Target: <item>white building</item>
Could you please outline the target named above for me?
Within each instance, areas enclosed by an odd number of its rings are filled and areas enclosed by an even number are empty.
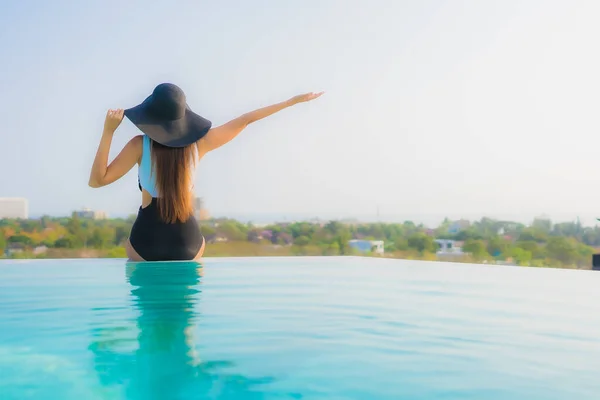
[[[462,247],[457,244],[459,243],[453,240],[436,239],[435,241],[440,247],[436,254],[441,255],[460,255],[464,254],[462,250]]]
[[[107,214],[103,211],[98,211],[92,210],[88,208],[84,208],[84,209],[77,211],[75,211],[75,213],[79,218],[86,219],[91,219],[98,220],[105,219],[107,218]]]
[[[384,254],[384,241],[378,240],[358,240],[350,240],[348,243],[350,247],[362,252],[371,252],[378,254]]]
[[[27,199],[23,198],[0,198],[0,219],[28,219],[28,203]]]

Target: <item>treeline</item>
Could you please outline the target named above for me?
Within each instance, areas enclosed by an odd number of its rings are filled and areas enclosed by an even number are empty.
[[[600,246],[600,227],[584,227],[578,221],[553,224],[549,219],[537,219],[529,226],[514,222],[483,218],[478,221],[446,221],[433,229],[407,221],[403,223],[358,223],[354,224],[331,221],[325,223],[313,222],[279,223],[261,227],[228,219],[205,221],[201,222],[201,230],[208,243],[219,249],[218,255],[240,255],[235,246],[252,255],[270,254],[311,255],[344,255],[357,253],[349,244],[350,239],[384,240],[386,256],[404,258],[436,259],[435,253],[440,249],[435,239],[452,239],[467,253],[458,261],[495,262],[502,261],[522,265],[561,267],[585,267],[590,265],[594,247]],[[70,251],[71,256],[77,250],[96,250],[95,256],[124,257],[123,245],[129,234],[134,218],[102,220],[81,219],[75,214],[69,218],[44,217],[34,220],[0,220],[0,254],[5,253],[12,257],[41,257],[62,254],[57,250]],[[207,247],[207,256],[211,255],[211,246]],[[272,249],[289,249],[276,251]]]
[[[50,256],[64,254],[71,256],[85,253],[79,250],[101,250],[90,254],[100,254],[104,256],[125,257],[123,245],[129,234],[134,218],[102,220],[83,219],[74,214],[70,218],[66,217],[57,218],[45,216],[39,219],[0,219],[0,253],[17,258],[46,257],[48,248]]]

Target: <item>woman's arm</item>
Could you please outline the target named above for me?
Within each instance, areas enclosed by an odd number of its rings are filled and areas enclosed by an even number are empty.
[[[323,92],[318,93],[309,93],[296,96],[288,100],[252,111],[230,121],[220,126],[211,129],[203,138],[198,141],[198,149],[201,156],[227,143],[233,139],[250,124],[274,114],[284,109],[297,104],[315,99],[321,96]]]
[[[109,110],[106,117],[103,132],[90,175],[89,186],[95,188],[105,186],[119,179],[123,176],[138,162],[141,157],[142,149],[142,136],[137,136],[131,139],[125,146],[116,158],[108,165],[108,157],[113,135],[123,118],[123,110]]]

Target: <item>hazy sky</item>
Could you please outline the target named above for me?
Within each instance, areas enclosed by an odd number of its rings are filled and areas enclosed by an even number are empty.
[[[3,0],[0,13],[0,196],[28,197],[31,214],[64,214],[85,206],[122,216],[138,211],[137,167],[119,182],[99,190],[86,186],[107,108],[126,108],[140,103],[160,82],[173,82],[184,88],[191,108],[218,124],[249,110],[307,91],[326,90],[326,94],[315,102],[300,105],[251,126],[232,143],[207,156],[198,169],[196,189],[214,215],[263,213],[325,215],[375,215],[378,205],[381,215],[470,217],[485,214],[492,216],[600,216],[599,128],[600,90],[600,2],[595,0],[411,1],[307,0],[300,2],[270,0],[202,1],[35,1]],[[115,134],[111,157],[138,131],[127,119]]]

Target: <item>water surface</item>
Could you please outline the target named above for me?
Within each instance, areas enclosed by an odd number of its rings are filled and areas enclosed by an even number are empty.
[[[437,263],[361,258],[325,258],[208,259],[202,263],[147,263],[126,265],[123,260],[0,260],[0,399],[25,399],[374,399],[597,400],[600,392],[600,272]]]

